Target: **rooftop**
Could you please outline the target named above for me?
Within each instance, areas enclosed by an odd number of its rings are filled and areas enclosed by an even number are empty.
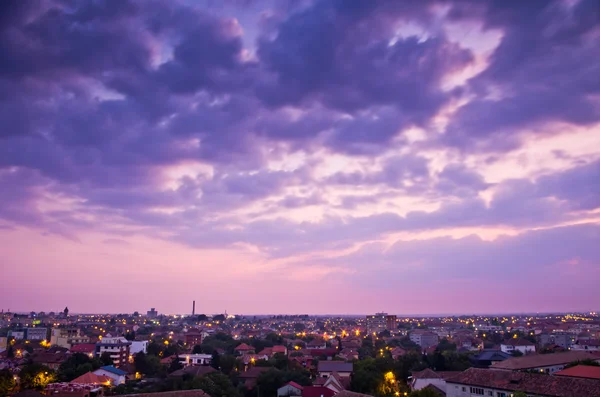
[[[521,357],[514,357],[494,364],[489,368],[496,369],[519,370],[565,364],[573,362],[592,359],[593,360],[600,360],[600,354],[596,353],[581,351],[566,351],[568,352],[563,352],[548,354],[543,354],[529,355]]]
[[[447,380],[448,383],[491,388],[509,391],[520,391],[533,394],[550,397],[600,397],[600,380],[576,378],[561,376],[553,376],[541,374],[484,369],[471,368]]]
[[[600,379],[600,367],[595,366],[583,365],[578,365],[573,367],[565,369],[554,374],[556,376],[564,376],[580,378],[596,379]]]
[[[318,361],[318,371],[331,372],[335,371],[336,372],[353,372],[353,363],[347,363],[339,361]]]

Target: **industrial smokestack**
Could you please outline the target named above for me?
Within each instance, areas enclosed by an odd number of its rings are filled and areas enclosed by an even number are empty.
[[[196,315],[195,314],[195,300],[193,301],[192,316]]]

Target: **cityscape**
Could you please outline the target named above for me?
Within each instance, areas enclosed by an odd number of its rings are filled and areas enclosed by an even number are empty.
[[[0,397],[600,397],[600,0],[0,0]]]

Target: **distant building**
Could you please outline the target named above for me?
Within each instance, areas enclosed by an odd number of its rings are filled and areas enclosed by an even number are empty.
[[[513,356],[507,353],[497,350],[484,350],[478,354],[469,358],[473,365],[474,366],[480,368],[487,368],[495,363],[503,361],[512,358]]]
[[[319,361],[318,364],[318,369],[317,369],[319,377],[328,377],[334,372],[338,374],[342,378],[351,376],[353,371],[353,364],[340,361]]]
[[[418,329],[411,332],[409,335],[410,340],[424,349],[435,346],[439,343],[439,336],[435,333],[426,330],[422,330]]]
[[[63,347],[69,349],[73,346],[77,344],[86,344],[90,343],[90,338],[85,335],[81,333],[80,329],[76,328],[53,328],[51,331],[50,341],[51,345]]]
[[[368,333],[379,333],[385,330],[387,325],[386,321],[387,313],[377,313],[375,314],[366,316],[366,327]]]
[[[572,335],[565,333],[559,333],[555,334],[540,334],[539,336],[540,346],[556,345],[565,349],[569,349],[572,345],[574,341],[574,337]]]
[[[576,344],[572,345],[572,350],[587,351],[600,351],[600,340],[579,340]]]
[[[106,337],[96,344],[96,356],[99,357],[104,353],[109,353],[115,367],[127,364],[130,353],[131,342],[126,339],[122,337]]]
[[[387,315],[386,318],[386,330],[391,331],[393,331],[397,329],[397,316],[395,315]]]
[[[32,341],[42,341],[47,339],[48,335],[48,329],[46,328],[27,328],[25,331],[26,339]]]
[[[151,308],[146,314],[147,317],[154,318],[158,316],[158,312],[154,309],[156,308]]]
[[[147,349],[149,342],[149,341],[144,340],[146,341],[131,341],[130,350],[130,355],[134,355],[140,352],[147,353]]]
[[[531,353],[535,353],[536,349],[535,344],[525,339],[521,338],[513,339],[506,342],[504,342],[500,345],[501,351],[507,353],[511,354],[517,351],[521,352],[523,354]]]
[[[300,385],[292,381],[286,384],[278,389],[277,392],[277,397],[281,397],[300,396],[302,395],[303,386]]]
[[[187,332],[186,332],[184,336],[184,342],[187,346],[191,346],[200,345],[202,342],[203,337],[202,332],[195,330],[191,330]]]
[[[15,339],[16,340],[21,340],[25,339],[25,331],[23,330],[9,330],[8,333],[8,337],[11,337]]]
[[[113,366],[104,366],[93,372],[96,375],[103,376],[107,377],[111,379],[111,385],[117,386],[125,383],[127,373],[120,369]]]

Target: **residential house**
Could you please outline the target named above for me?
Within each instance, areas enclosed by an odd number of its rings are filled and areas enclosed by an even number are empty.
[[[578,365],[559,371],[554,374],[556,376],[566,376],[580,378],[595,379],[600,380],[600,367],[596,366],[584,365]]]
[[[338,354],[339,357],[347,361],[349,361],[358,360],[359,358],[358,350],[349,348],[343,348]]]
[[[115,386],[120,385],[125,383],[127,374],[126,372],[114,366],[104,366],[92,372],[96,375],[103,376],[107,377],[111,379],[111,384]]]
[[[498,350],[484,350],[478,354],[469,358],[472,363],[474,367],[483,368],[488,368],[493,364],[499,362],[509,359],[514,357],[512,355]]]
[[[319,361],[317,369],[318,375],[320,377],[329,377],[334,371],[341,377],[350,377],[353,371],[353,364],[339,361]]]
[[[311,349],[309,350],[309,354],[313,357],[320,358],[318,359],[332,360],[333,358],[337,353],[337,349],[333,348],[327,348],[323,349]]]
[[[507,342],[503,342],[500,346],[502,352],[511,354],[517,351],[523,354],[535,353],[536,349],[535,344],[525,339],[521,338],[517,338],[515,339],[511,339]]]
[[[47,396],[58,397],[102,397],[104,389],[102,385],[70,382],[71,383],[55,383],[47,385],[45,392]]]
[[[181,377],[192,378],[209,374],[218,371],[210,366],[189,366],[175,371],[169,374],[169,377]]]
[[[306,344],[306,347],[309,349],[326,349],[327,347],[325,340],[317,338],[316,338]]]
[[[134,355],[140,352],[147,353],[147,349],[149,342],[150,341],[144,340],[140,341],[131,341],[130,350],[130,355]]]
[[[31,356],[31,361],[36,364],[44,365],[54,370],[58,370],[58,369],[63,362],[67,360],[67,354],[63,352],[57,352],[55,353],[47,351],[35,351]]]
[[[301,396],[304,387],[292,381],[286,384],[278,389],[277,392],[277,397],[282,397]]]
[[[184,339],[184,343],[188,346],[192,347],[201,344],[203,339],[203,335],[202,332],[195,330],[189,330],[189,331],[185,333]]]
[[[69,351],[71,354],[78,353],[85,354],[89,356],[90,358],[94,356],[96,348],[95,344],[88,343],[86,344],[78,344],[71,347]]]
[[[396,360],[400,357],[404,355],[408,352],[407,350],[401,347],[396,347],[391,350],[391,355],[394,360]]]
[[[237,346],[234,350],[237,355],[255,354],[255,348],[246,344],[247,343],[241,343],[241,344]]]
[[[573,344],[571,348],[572,350],[583,351],[600,351],[600,340],[594,339],[591,339],[587,340],[578,340],[577,343]]]
[[[446,391],[446,381],[442,375],[428,368],[422,371],[413,372],[411,377],[409,379],[409,385],[411,388],[411,390],[421,390],[429,385],[433,385],[441,390]],[[451,375],[457,375],[459,372],[452,372]]]
[[[272,368],[266,367],[252,367],[246,371],[240,373],[239,378],[242,384],[248,389],[253,389],[256,384],[257,379],[262,373],[266,372]]]
[[[529,355],[521,357],[514,357],[491,365],[489,369],[497,369],[517,371],[532,371],[553,374],[565,368],[566,365],[577,361],[592,360],[600,363],[600,354],[594,352],[576,351],[563,352],[548,354],[541,354]]]
[[[110,385],[112,381],[112,378],[102,375],[97,375],[92,372],[87,373],[82,375],[72,380],[70,383],[80,384],[103,385]]]
[[[523,392],[530,396],[543,397],[600,397],[600,380],[558,376],[550,378],[546,375],[542,374],[475,368],[471,368],[459,374],[446,380],[446,397],[473,397],[478,396],[509,397],[518,391]]]
[[[287,349],[285,346],[281,345],[276,345],[276,346],[264,348],[261,352],[257,353],[260,355],[265,355],[269,357],[271,357],[275,355],[276,354],[282,354],[287,355]]]

